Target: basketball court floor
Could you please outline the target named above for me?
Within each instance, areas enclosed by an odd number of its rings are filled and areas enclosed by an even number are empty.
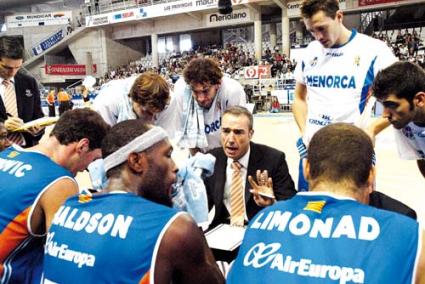
[[[377,173],[376,190],[380,191],[402,202],[416,210],[418,216],[418,220],[425,222],[425,207],[423,204],[425,200],[425,180],[417,168],[416,161],[404,160],[399,159],[393,135],[393,130],[390,126],[377,136],[375,148],[377,159],[377,163],[376,167]],[[298,177],[298,170],[299,156],[295,145],[296,141],[299,137],[299,131],[291,113],[285,113],[283,114],[259,114],[255,116],[254,123],[254,134],[253,141],[269,145],[278,149],[285,153],[291,175],[295,183]]]
[[[376,190],[383,192],[392,197],[401,201],[416,210],[419,221],[425,222],[425,207],[423,204],[425,200],[425,180],[422,176],[417,168],[416,161],[399,160],[396,148],[391,127],[385,130],[377,137],[375,149],[377,157],[377,175]],[[295,122],[291,113],[281,113],[277,114],[259,113],[254,116],[254,132],[253,141],[257,143],[262,143],[277,148],[285,153],[291,176],[296,184],[298,176],[298,167],[299,157],[295,143],[299,136],[299,132]],[[178,164],[187,157],[187,151],[180,150],[175,145],[173,157],[177,164]],[[90,182],[87,173],[82,173],[77,176],[78,183],[84,187],[90,187]]]

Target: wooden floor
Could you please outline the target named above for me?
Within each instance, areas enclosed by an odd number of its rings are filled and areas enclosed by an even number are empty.
[[[377,137],[375,150],[377,155],[377,180],[376,189],[389,195],[390,196],[399,200],[416,210],[420,221],[425,222],[425,206],[423,205],[425,201],[425,180],[421,175],[414,161],[399,160],[393,137],[392,129],[388,128]],[[298,166],[299,158],[295,143],[299,136],[299,132],[293,118],[291,113],[275,114],[261,113],[254,116],[254,131],[253,141],[271,146],[285,152],[287,161],[292,179],[296,182],[298,175]],[[173,158],[178,164],[187,157],[187,151],[183,151],[175,147]],[[77,178],[81,186],[89,186],[88,173],[82,173]]]

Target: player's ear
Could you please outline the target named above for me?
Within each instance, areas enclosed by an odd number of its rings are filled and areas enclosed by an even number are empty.
[[[147,167],[147,163],[148,163],[146,155],[146,153],[144,152],[139,153],[133,152],[134,153],[130,153],[127,160],[128,167],[132,170],[137,173],[142,173]]]
[[[342,10],[339,10],[336,12],[335,19],[336,20],[341,23],[342,23],[343,18],[343,14]]]
[[[76,151],[80,154],[87,153],[89,150],[89,139],[85,138],[82,139],[77,142],[76,149]]]
[[[308,159],[304,159],[305,161],[303,166],[304,172],[304,176],[307,181],[309,181],[310,177],[310,164]]]
[[[418,107],[422,108],[425,107],[425,92],[421,91],[417,93],[416,93],[413,99],[414,104]]]

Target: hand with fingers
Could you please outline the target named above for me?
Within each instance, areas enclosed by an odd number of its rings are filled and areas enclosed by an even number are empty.
[[[44,128],[44,126],[36,125],[34,126],[33,126],[27,129],[26,132],[30,133],[33,136],[35,136],[41,132]]]
[[[9,116],[7,120],[4,123],[4,125],[8,131],[14,131],[19,128],[24,124],[23,120],[17,117]]]
[[[256,177],[257,181],[253,180],[252,176],[248,176],[248,180],[252,188],[250,191],[253,194],[254,200],[259,207],[265,207],[271,205],[275,202],[275,195],[274,197],[272,178],[268,176],[267,170],[263,171],[257,170],[256,173]]]

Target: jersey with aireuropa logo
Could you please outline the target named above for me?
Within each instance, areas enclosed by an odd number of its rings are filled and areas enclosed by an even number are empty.
[[[414,160],[425,159],[425,127],[420,127],[412,122],[403,128],[399,130],[395,129],[395,138],[398,150],[399,156],[403,159]]]
[[[14,145],[0,152],[0,258],[0,283],[39,283],[41,274],[44,239],[39,235],[34,234],[31,230],[30,225],[30,220],[35,206],[41,196],[50,185],[60,179],[67,178],[73,179],[72,175],[69,171],[55,163],[48,157],[40,153],[26,150]]]
[[[152,284],[154,280],[156,258],[163,235],[180,213],[173,209],[150,201],[130,193],[115,192],[106,194],[82,195],[69,198],[56,214],[46,240],[43,283],[131,283]]]
[[[382,41],[364,35],[353,30],[349,41],[344,45],[325,49],[318,41],[312,41],[304,51],[302,61],[298,63],[295,72],[295,77],[298,83],[306,85],[307,93],[308,113],[304,138],[304,143],[308,144],[314,133],[326,125],[337,122],[357,123],[365,109],[368,91],[378,71],[388,66],[397,60],[388,46]]]
[[[280,283],[302,284],[311,283],[386,283],[397,284],[414,283],[416,269],[420,251],[421,232],[417,222],[402,215],[361,204],[352,199],[340,197],[326,193],[302,192],[287,201],[279,202],[261,211],[250,221],[237,257],[228,276],[227,283],[260,283]]]

